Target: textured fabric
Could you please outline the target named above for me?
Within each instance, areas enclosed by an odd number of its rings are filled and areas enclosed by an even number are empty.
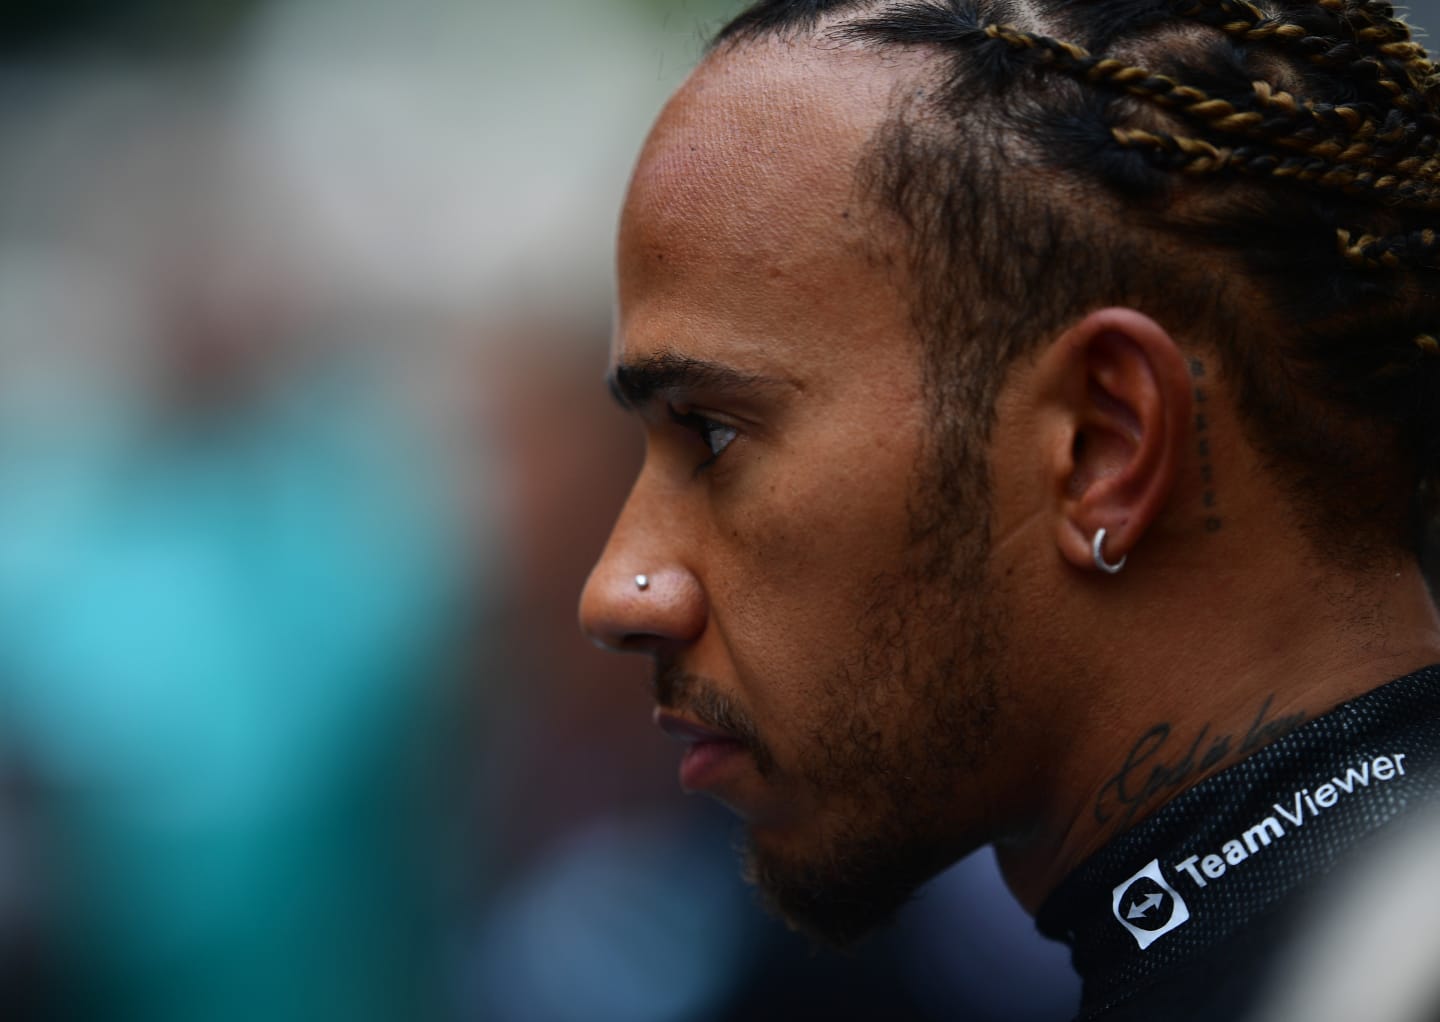
[[[1265,978],[1269,963],[1319,880],[1356,854],[1374,832],[1417,808],[1440,800],[1440,667],[1428,667],[1350,701],[1187,790],[1117,838],[1075,870],[1045,903],[1036,919],[1042,933],[1068,943],[1084,985],[1080,1018],[1238,1018]]]

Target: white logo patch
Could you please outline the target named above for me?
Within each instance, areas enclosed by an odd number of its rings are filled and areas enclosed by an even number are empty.
[[[1188,906],[1166,879],[1156,858],[1131,877],[1114,888],[1112,906],[1115,917],[1133,936],[1142,950],[1146,949],[1157,939],[1188,921],[1190,917]]]

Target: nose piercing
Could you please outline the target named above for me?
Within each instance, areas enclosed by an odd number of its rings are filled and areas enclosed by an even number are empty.
[[[637,574],[634,578],[635,584],[638,590],[643,592],[649,589],[650,582],[647,574]]]

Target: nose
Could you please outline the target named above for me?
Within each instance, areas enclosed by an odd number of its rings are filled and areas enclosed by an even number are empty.
[[[704,628],[707,611],[705,591],[693,570],[685,564],[675,536],[648,525],[637,504],[638,491],[632,494],[586,583],[580,601],[580,628],[597,644],[614,651],[651,653],[696,641]]]

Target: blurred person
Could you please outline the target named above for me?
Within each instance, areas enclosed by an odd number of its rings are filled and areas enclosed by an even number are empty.
[[[25,108],[5,104],[4,232],[0,234],[0,481],[0,753],[24,780],[22,801],[0,821],[24,849],[14,881],[29,892],[20,981],[44,1018],[163,1020],[436,1018],[443,1008],[456,810],[449,802],[465,734],[456,710],[460,664],[482,613],[474,597],[492,567],[488,522],[457,494],[470,472],[485,476],[483,438],[467,438],[464,466],[446,461],[424,377],[436,375],[427,341],[446,327],[372,288],[362,294],[336,281],[332,266],[296,254],[308,222],[285,202],[285,180],[230,80],[205,68],[82,68],[31,74]]]
[[[393,418],[392,398],[363,364],[303,363],[240,400],[236,379],[209,352],[200,388],[185,390],[183,410],[157,400],[158,420],[123,438],[96,436],[84,416],[0,463],[11,500],[4,515],[0,694],[12,750],[39,780],[31,821],[47,850],[49,1004],[56,1015],[85,1019],[376,1018],[433,1016],[441,994],[443,777],[458,733],[449,722],[453,669],[463,625],[457,530],[423,464],[424,445]],[[198,370],[167,355],[156,367],[175,388]]]
[[[656,724],[684,744],[680,783],[726,803],[746,824],[748,874],[791,925],[843,946],[883,923],[927,878],[976,847],[993,842],[1007,885],[1047,934],[1071,945],[1086,1018],[1240,1018],[1326,873],[1440,789],[1440,627],[1414,552],[1436,477],[1440,310],[1436,70],[1384,2],[1194,0],[1018,5],[952,0],[765,0],[734,19],[662,114],[641,154],[621,218],[612,391],[644,425],[646,460],[581,599],[582,625],[598,643],[653,658]]]

